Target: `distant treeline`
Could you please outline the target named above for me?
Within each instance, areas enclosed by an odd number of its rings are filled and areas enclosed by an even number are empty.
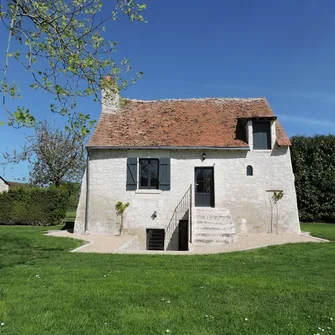
[[[293,169],[295,176],[295,180],[300,220],[308,222],[315,221],[331,222],[335,224],[335,135],[317,135],[313,137],[295,136],[291,138],[292,145],[291,150]]]

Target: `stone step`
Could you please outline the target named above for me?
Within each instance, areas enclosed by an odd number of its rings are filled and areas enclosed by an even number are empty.
[[[206,229],[198,230],[200,229],[195,229],[193,233],[194,235],[205,234],[211,234],[213,236],[223,234],[235,234],[235,229],[230,229],[212,230]]]
[[[230,216],[231,214],[231,212],[229,211],[213,210],[215,211],[194,211],[193,214],[196,215],[226,215]]]
[[[197,245],[219,245],[229,244],[233,243],[234,239],[232,236],[228,236],[230,237],[218,238],[208,238],[210,237],[204,238],[195,238],[194,240],[194,244]]]
[[[224,215],[206,214],[199,214],[195,215],[195,220],[207,220],[224,221],[231,220],[231,216],[229,215]]]
[[[228,209],[222,208],[203,207],[194,207],[193,211],[194,213],[201,212],[211,213],[215,212],[214,213],[218,212],[229,213],[230,211]]]
[[[229,210],[224,209],[212,208],[196,208],[194,212],[193,228],[194,244],[197,245],[217,246],[222,245],[229,244],[233,243],[235,234],[235,227]]]
[[[194,215],[192,216],[197,217],[226,217],[230,217],[231,215],[228,211],[227,213],[225,212],[197,212],[192,214]]]
[[[212,234],[214,233],[195,232],[194,234],[194,238],[197,239],[205,238],[214,239],[220,238],[231,237],[232,235],[233,234],[225,233],[218,233]]]
[[[194,226],[213,226],[218,226],[222,225],[223,226],[227,226],[234,225],[232,221],[233,220],[222,221],[204,220],[195,220],[194,222]]]
[[[233,223],[232,224],[222,225],[214,224],[216,225],[209,225],[205,223],[203,224],[197,224],[193,225],[193,230],[196,231],[213,232],[217,232],[231,230],[235,230],[235,227]]]

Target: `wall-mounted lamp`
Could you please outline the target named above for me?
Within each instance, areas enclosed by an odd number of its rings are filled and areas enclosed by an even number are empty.
[[[206,158],[206,153],[203,153],[202,156],[202,160],[203,162]]]
[[[151,216],[151,217],[153,220],[157,217],[157,213],[155,210],[154,212]]]

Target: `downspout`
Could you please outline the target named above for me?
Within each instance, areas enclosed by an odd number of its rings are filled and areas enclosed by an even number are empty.
[[[89,202],[89,152],[88,148],[86,148],[87,152],[86,167],[86,192],[85,211],[85,216],[84,233],[87,234],[88,232],[88,216],[89,210],[88,212]]]

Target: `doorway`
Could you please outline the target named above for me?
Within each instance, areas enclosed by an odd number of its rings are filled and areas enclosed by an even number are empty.
[[[195,170],[195,207],[214,207],[214,167],[196,167]]]
[[[181,251],[188,251],[188,220],[180,220],[179,223],[179,245],[178,250]]]

